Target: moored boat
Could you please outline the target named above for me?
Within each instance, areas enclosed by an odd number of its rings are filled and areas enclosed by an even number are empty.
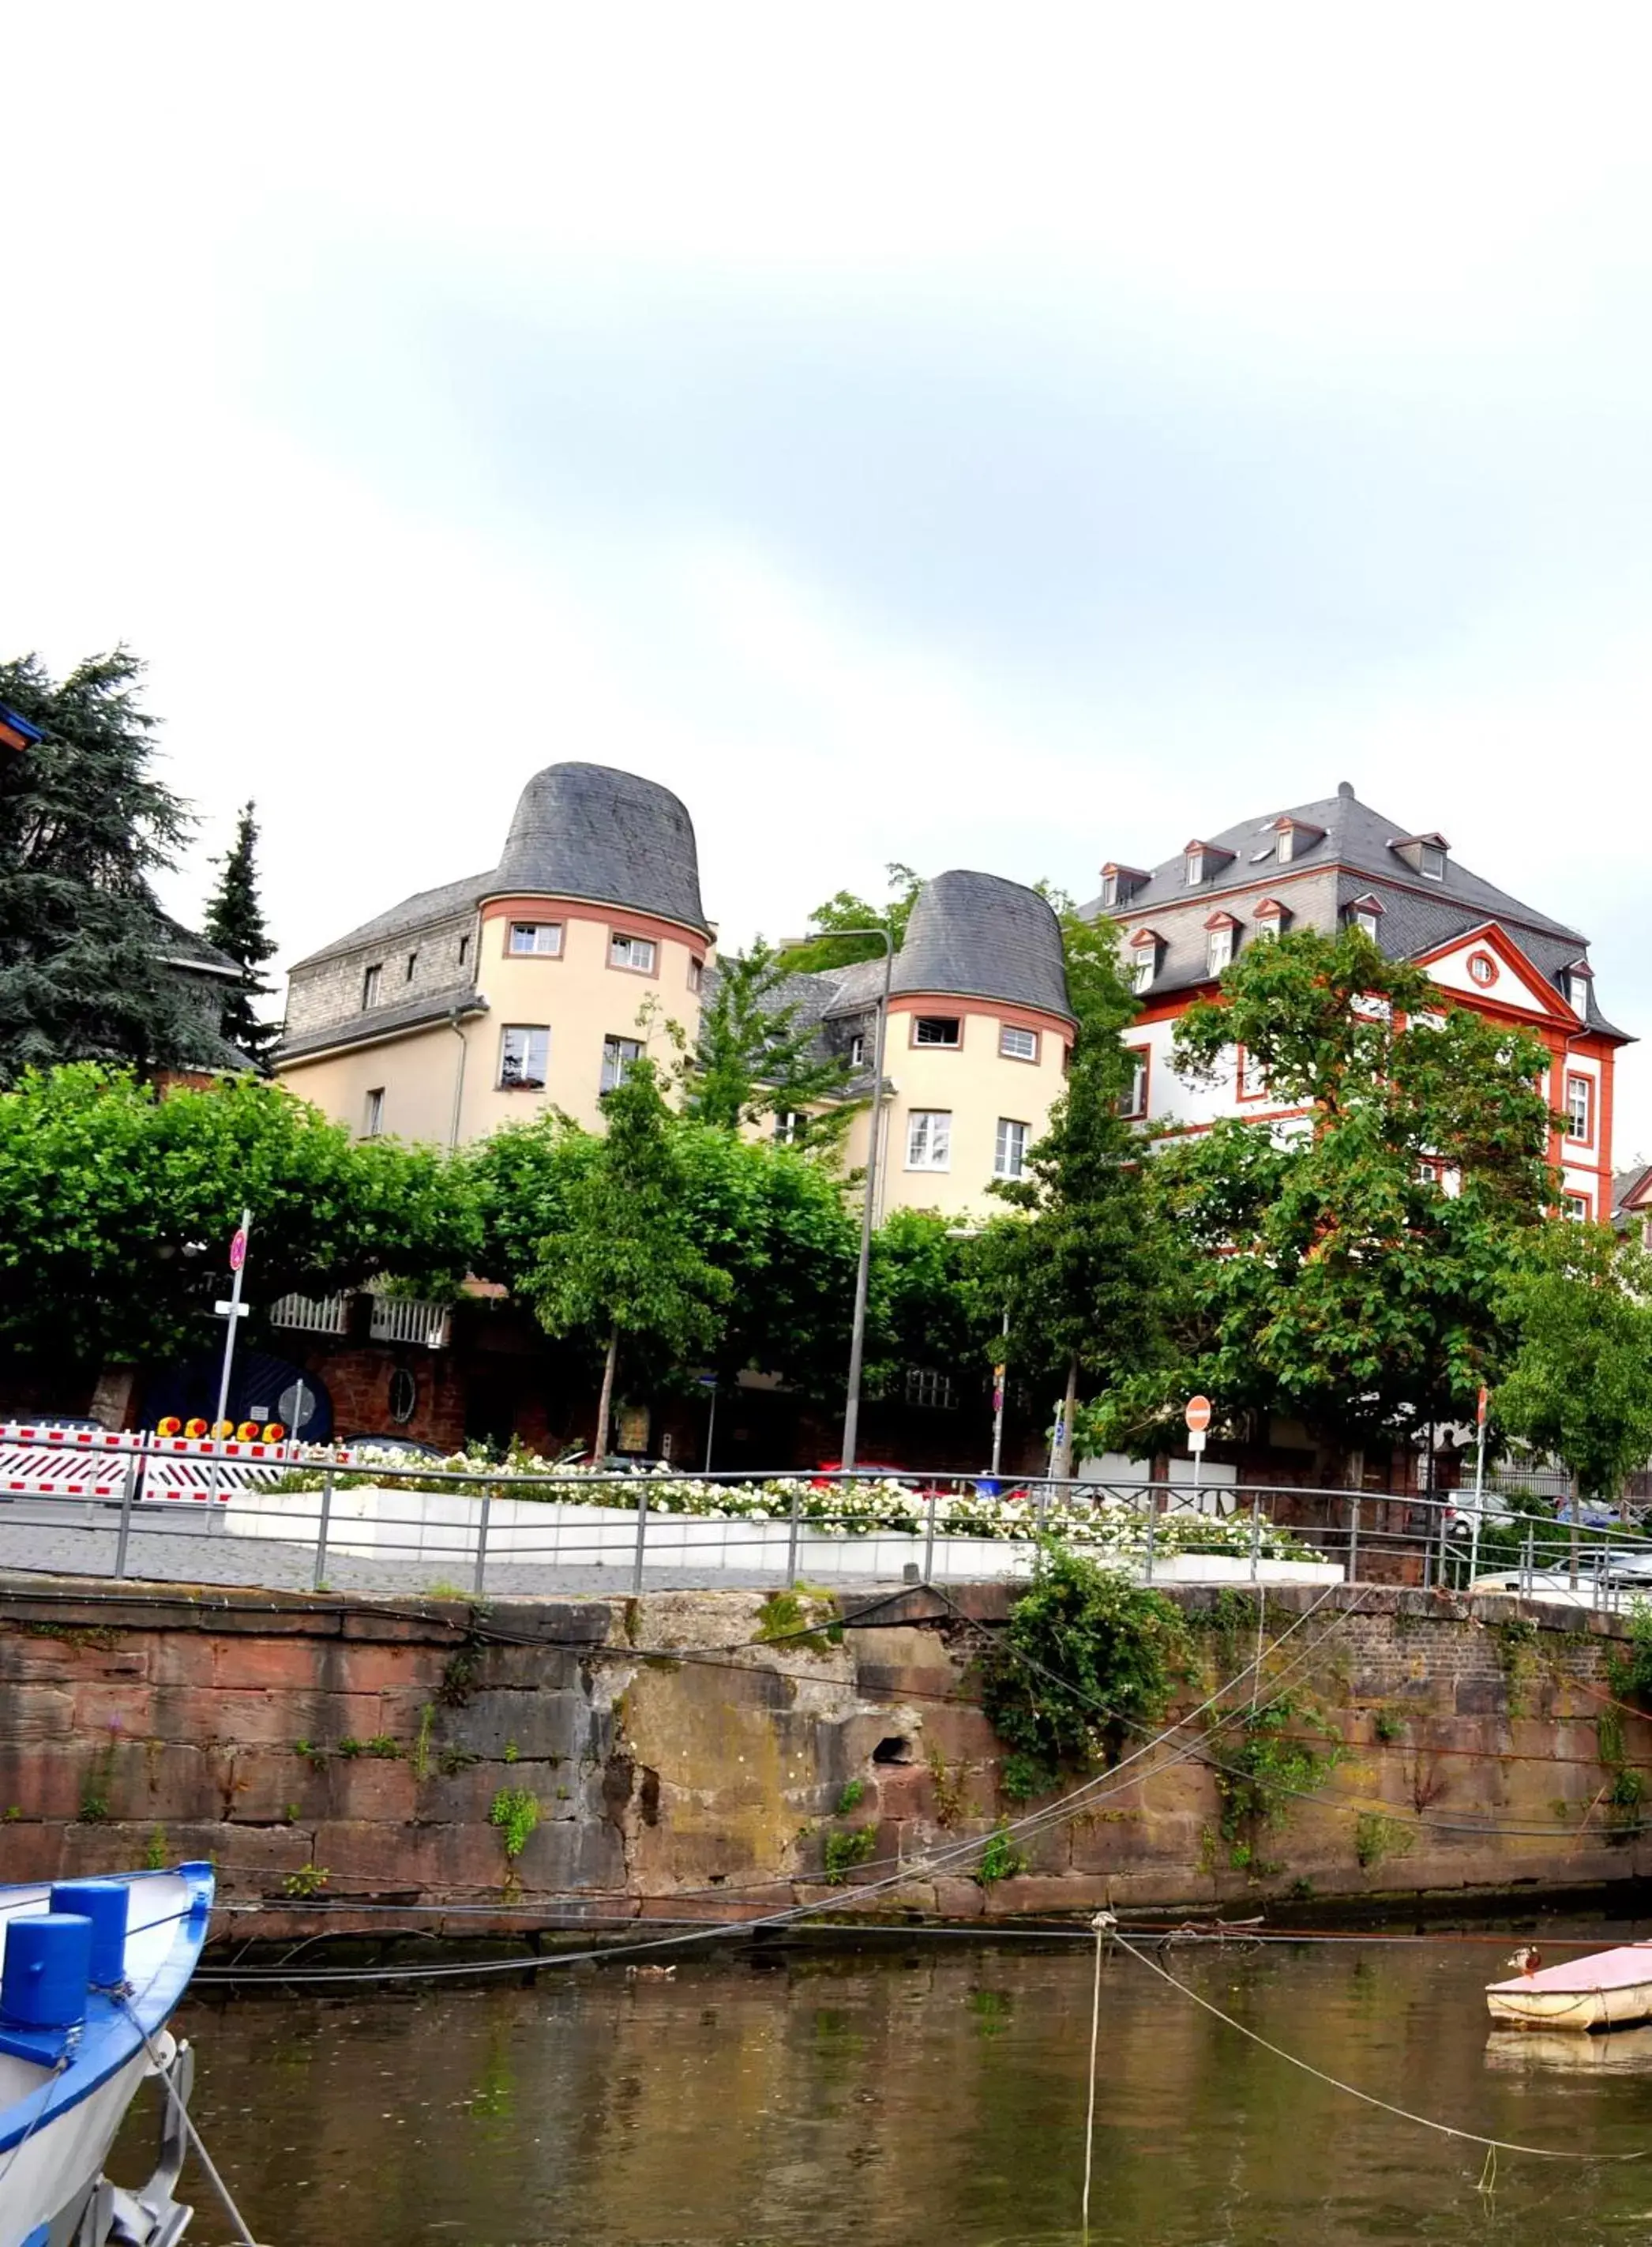
[[[1546,2031],[1601,2032],[1652,2022],[1652,1943],[1614,1947],[1549,1967],[1539,1967],[1485,1987],[1490,2016],[1499,2027]]]
[[[173,1870],[25,1887],[0,1887],[0,2247],[173,2247],[191,2215],[173,2196],[185,2151],[182,2107],[187,2105],[194,2056],[170,2036],[167,2023],[188,1986],[207,1935],[215,1886],[210,1866],[188,1862]],[[104,2178],[104,2165],[123,2117],[146,2076],[167,2078],[160,2159],[147,2185],[123,2191]]]

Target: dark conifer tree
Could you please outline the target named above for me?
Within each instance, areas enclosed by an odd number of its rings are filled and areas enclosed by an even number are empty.
[[[258,834],[254,805],[250,801],[240,809],[232,846],[213,864],[220,869],[217,886],[210,900],[202,932],[207,940],[237,963],[242,977],[226,1001],[222,1024],[222,1035],[261,1069],[267,1069],[270,1052],[279,1035],[279,1025],[262,1018],[257,1003],[271,996],[274,987],[263,980],[260,971],[275,954],[259,899],[255,855]]]
[[[180,977],[166,965],[170,933],[150,884],[153,876],[170,867],[191,823],[187,809],[151,769],[153,721],[137,700],[142,666],[127,650],[88,659],[58,683],[34,655],[0,664],[0,699],[43,730],[43,740],[0,763],[0,1083],[14,1083],[25,1069],[90,1058],[140,1066],[188,1066],[200,1057],[200,1015]]]

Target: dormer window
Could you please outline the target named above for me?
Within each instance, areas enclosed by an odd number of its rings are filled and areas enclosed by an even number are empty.
[[[1293,917],[1290,910],[1275,898],[1264,897],[1254,909],[1255,934],[1259,938],[1278,936],[1288,926]]]
[[[1444,837],[1437,832],[1395,840],[1389,847],[1408,864],[1414,871],[1430,880],[1443,881],[1446,878],[1449,845]]]
[[[1357,928],[1375,943],[1379,941],[1380,920],[1386,910],[1381,899],[1373,893],[1368,893],[1353,900],[1345,909],[1348,925]]]
[[[1278,834],[1276,847],[1277,862],[1282,864],[1290,863],[1294,854],[1294,830],[1287,823],[1281,826]]]
[[[1130,939],[1133,969],[1133,987],[1139,994],[1148,991],[1157,978],[1162,963],[1164,940],[1157,932],[1143,928]]]
[[[1213,916],[1205,925],[1207,941],[1207,974],[1218,977],[1228,966],[1233,958],[1238,925],[1232,914],[1219,913]]]
[[[1109,861],[1101,871],[1102,887],[1100,903],[1103,910],[1114,910],[1125,904],[1150,881],[1150,876],[1143,870]]]
[[[1554,979],[1558,992],[1567,1004],[1580,1015],[1587,1015],[1591,972],[1580,960],[1559,970]]]
[[[1205,874],[1205,855],[1201,847],[1195,847],[1188,850],[1185,855],[1185,871],[1184,877],[1187,886],[1198,886],[1203,882]]]
[[[1276,861],[1281,864],[1289,864],[1323,837],[1324,830],[1285,815],[1273,823],[1273,830],[1276,837]]]

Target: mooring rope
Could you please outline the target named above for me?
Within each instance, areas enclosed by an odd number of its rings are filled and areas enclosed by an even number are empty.
[[[1485,2148],[1490,2155],[1500,2152],[1552,2161],[1624,2164],[1646,2158],[1652,2148],[1614,2154],[1599,2155],[1571,2149],[1540,2148],[1507,2141],[1448,2124],[1398,2106],[1335,2076],[1279,2046],[1222,2010],[1142,1952],[1114,1927],[1104,1931],[1137,1963],[1188,2000],[1262,2049],[1344,2095],[1408,2122],[1444,2136]],[[1103,1933],[1098,1929],[1098,1946]]]
[[[238,2236],[242,2247],[259,2247],[208,2151],[188,2107],[148,2032],[127,1998],[123,1996],[117,2000],[140,2036],[151,2063],[205,2171]]]

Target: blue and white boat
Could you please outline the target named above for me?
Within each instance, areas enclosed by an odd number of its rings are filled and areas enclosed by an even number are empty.
[[[173,2196],[183,2161],[193,2053],[168,2033],[167,2022],[188,1984],[207,1936],[215,1887],[210,1866],[188,1862],[172,1870],[34,1886],[0,1887],[0,2247],[173,2247],[192,2213]],[[160,2158],[147,2185],[124,2190],[105,2178],[105,2162],[126,2112],[146,2077],[165,2078]]]

